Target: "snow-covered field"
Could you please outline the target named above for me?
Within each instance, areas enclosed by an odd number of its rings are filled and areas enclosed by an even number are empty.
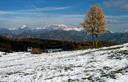
[[[5,55],[4,52],[0,52],[0,82],[128,82],[128,44],[123,44],[125,45],[121,45],[110,47],[106,47],[98,49],[79,50],[77,51],[68,51],[52,53],[45,53],[34,55],[27,52],[18,52],[10,53]]]

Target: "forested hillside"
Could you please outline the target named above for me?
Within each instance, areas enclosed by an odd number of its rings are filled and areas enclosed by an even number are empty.
[[[7,37],[1,36],[0,39],[0,50],[3,51],[9,52],[14,51],[27,51],[27,48],[30,47],[37,48],[41,48],[43,50],[47,49],[51,49],[60,48],[64,50],[71,50],[82,49],[93,48],[92,43],[93,42],[84,41],[86,42],[75,42],[67,41],[51,40],[44,39],[32,38],[25,38],[19,39],[15,38],[15,39],[11,37]],[[108,46],[114,45],[117,43],[105,42],[101,41],[100,43],[99,41],[99,47]]]

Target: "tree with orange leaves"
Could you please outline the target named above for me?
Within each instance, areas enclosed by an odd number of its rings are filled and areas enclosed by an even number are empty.
[[[94,42],[93,43],[93,47],[95,42],[95,47],[97,47],[98,41],[98,36],[103,33],[105,32],[105,17],[101,9],[102,8],[100,8],[96,5],[95,5],[91,7],[90,10],[85,18],[83,23],[81,24],[84,29],[87,33],[92,35],[92,39],[94,39],[94,35],[96,37],[96,41]]]

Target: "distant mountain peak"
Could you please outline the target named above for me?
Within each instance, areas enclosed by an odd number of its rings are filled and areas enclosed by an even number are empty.
[[[51,24],[53,25],[48,25],[42,28],[45,29],[54,30],[58,30],[71,31],[71,30],[76,31],[81,31],[82,29],[82,28],[75,26],[69,26],[62,24]]]
[[[63,27],[69,27],[67,25],[61,24],[53,24],[54,26]]]
[[[11,31],[20,30],[25,30],[27,28],[28,29],[27,25],[23,25],[18,28],[7,28]]]
[[[27,25],[23,25],[19,28],[22,29],[23,29],[27,27]]]

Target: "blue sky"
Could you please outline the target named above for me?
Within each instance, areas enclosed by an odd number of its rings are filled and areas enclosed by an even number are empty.
[[[112,31],[115,32],[124,32],[128,31],[128,0],[0,0],[0,28],[17,28],[23,26],[21,25],[26,25],[33,28],[40,27],[51,24],[65,24],[70,26],[74,25],[75,26],[79,26],[81,22],[82,22],[90,7],[95,4],[99,5],[102,9],[103,10],[106,17],[107,25],[107,29]]]

